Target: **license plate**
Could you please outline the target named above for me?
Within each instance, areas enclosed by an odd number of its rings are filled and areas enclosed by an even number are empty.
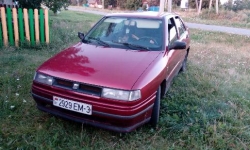
[[[75,101],[70,100],[63,98],[55,96],[53,96],[53,105],[58,107],[73,111],[89,115],[92,115],[92,105],[87,104]]]

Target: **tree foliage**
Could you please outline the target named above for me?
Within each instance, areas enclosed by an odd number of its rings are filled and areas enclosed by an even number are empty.
[[[19,7],[23,8],[32,9],[39,9],[41,6],[42,0],[19,0]]]
[[[136,10],[140,7],[142,7],[142,4],[141,0],[127,0],[125,4],[126,9],[132,10]]]
[[[117,5],[117,0],[104,0],[104,8],[108,8],[109,5],[112,5],[113,7],[117,7],[116,3]]]
[[[104,7],[107,8],[108,8],[109,5],[112,5],[113,8],[118,7],[123,8],[121,9],[136,10],[143,5],[141,0],[125,0],[127,1],[121,0],[105,0],[104,3]]]
[[[55,14],[62,9],[62,8],[67,9],[67,8],[69,5],[70,4],[68,0],[44,0],[43,3],[43,4],[51,10],[52,10],[54,14]]]
[[[232,10],[236,12],[240,10],[246,9],[250,9],[250,1],[248,0],[235,0],[234,2],[231,0],[228,1],[228,2],[224,4],[225,9],[230,10]]]
[[[201,8],[209,8],[209,1],[211,0],[202,0],[202,4]],[[189,0],[189,7],[192,8],[196,8],[196,5],[195,0]],[[214,0],[212,2],[212,6],[215,6],[216,1]],[[200,1],[201,0],[198,0],[198,5]]]
[[[172,0],[172,4],[178,6],[182,5],[181,4],[181,0]],[[167,2],[167,1],[166,0],[166,2]]]

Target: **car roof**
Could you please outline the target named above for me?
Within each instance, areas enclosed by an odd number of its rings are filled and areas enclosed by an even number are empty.
[[[107,16],[115,16],[119,17],[117,16],[122,17],[132,17],[145,18],[160,19],[164,17],[165,16],[176,16],[176,14],[165,12],[160,12],[150,11],[147,11],[143,12],[137,12],[121,13],[115,13],[105,15]]]

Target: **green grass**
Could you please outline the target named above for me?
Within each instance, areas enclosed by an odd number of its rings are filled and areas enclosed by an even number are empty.
[[[179,75],[175,78],[171,87],[165,98],[161,103],[161,112],[159,125],[157,129],[153,129],[147,124],[128,134],[121,134],[61,119],[40,111],[36,109],[36,105],[31,96],[30,92],[33,75],[37,67],[43,62],[61,50],[79,41],[77,37],[77,31],[81,31],[86,32],[94,22],[96,22],[101,16],[92,15],[85,13],[81,13],[65,11],[57,16],[51,16],[52,21],[51,24],[52,41],[50,45],[46,46],[14,48],[13,47],[3,48],[0,51],[0,150],[11,149],[124,149],[232,149],[248,149],[250,146],[250,75],[250,71],[249,67],[250,59],[249,49],[250,45],[250,37],[196,30],[191,30],[191,36],[192,40],[187,72]]]

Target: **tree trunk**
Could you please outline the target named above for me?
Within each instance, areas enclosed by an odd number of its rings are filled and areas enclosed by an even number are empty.
[[[209,5],[209,10],[211,10],[212,5],[212,1],[214,0],[210,0]]]
[[[216,0],[216,14],[218,14],[218,2],[219,4],[218,0]]]
[[[196,11],[198,12],[199,7],[198,2],[198,0],[195,0],[196,6]]]
[[[198,16],[200,14],[202,5],[202,0],[200,0],[200,1],[198,12]]]
[[[159,11],[160,12],[164,12],[164,1],[166,0],[160,0],[160,3],[159,8],[160,6]]]
[[[172,12],[172,0],[168,0],[168,12]]]

